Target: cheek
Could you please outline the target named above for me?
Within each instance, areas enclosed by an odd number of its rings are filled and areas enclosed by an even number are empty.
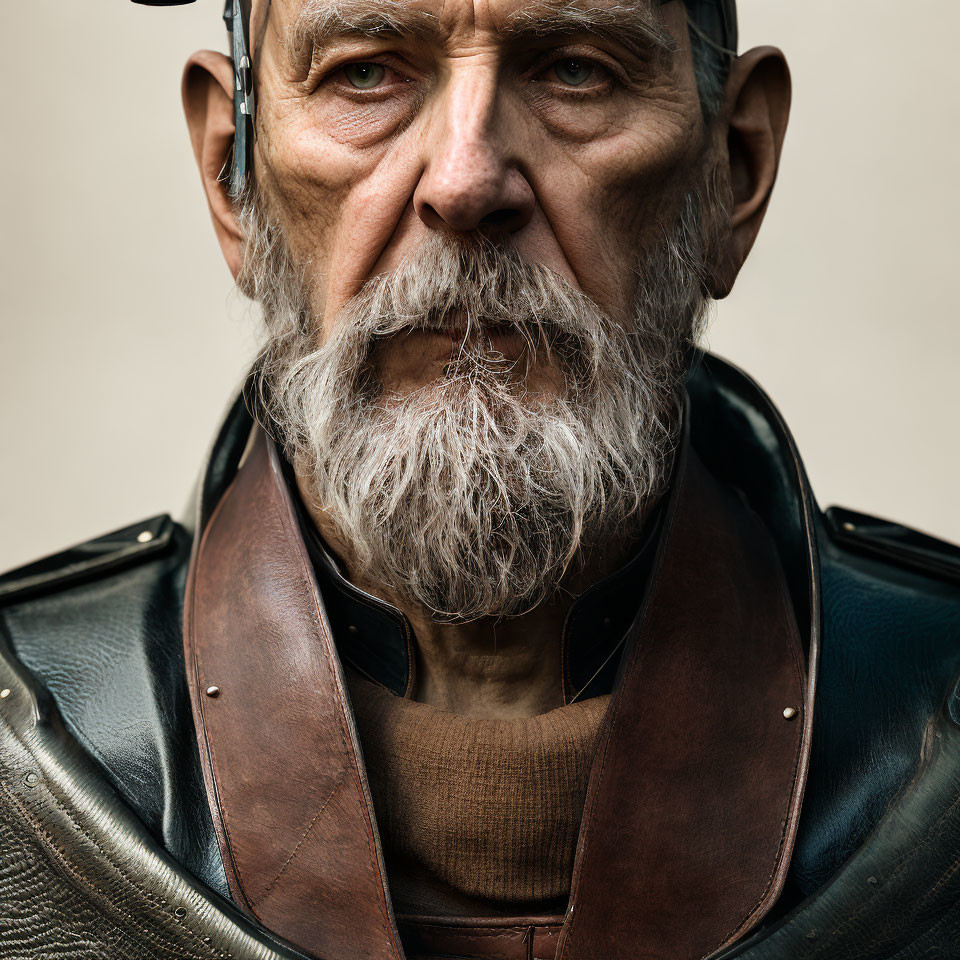
[[[296,262],[307,265],[314,311],[321,317],[321,338],[326,339],[338,310],[361,289],[391,238],[415,188],[420,163],[416,134],[409,129],[398,133],[397,124],[384,115],[384,111],[365,108],[338,112],[325,121],[323,108],[289,106],[263,123],[265,132],[258,140],[258,176],[273,213],[280,219]]]
[[[323,130],[325,138],[345,148],[357,150],[366,150],[376,147],[408,125],[417,105],[412,96],[398,96],[381,101],[364,103],[352,102],[333,93],[320,93],[306,111],[312,129]]]
[[[698,115],[679,110],[632,117],[629,124],[607,125],[602,134],[582,144],[566,145],[550,168],[544,168],[537,189],[541,204],[582,290],[624,322],[631,318],[638,256],[663,236],[664,226],[672,224],[693,175],[700,152],[700,129]]]

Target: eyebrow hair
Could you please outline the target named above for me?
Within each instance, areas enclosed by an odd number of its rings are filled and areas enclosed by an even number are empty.
[[[306,0],[291,30],[291,39],[295,54],[300,55],[310,46],[317,46],[336,38],[354,36],[390,36],[419,38],[438,34],[440,25],[438,17],[424,10],[414,8],[402,0]]]
[[[646,53],[652,50],[665,54],[676,52],[677,44],[662,20],[649,0],[628,0],[604,4],[581,0],[533,0],[525,8],[510,15],[498,29],[501,34],[514,39],[565,36],[577,33],[588,33],[607,38],[621,44],[636,53]],[[422,38],[436,37],[441,31],[439,17],[402,0],[306,0],[296,19],[290,34],[295,55],[300,56],[311,46],[315,47],[337,38],[356,36],[387,36]]]
[[[626,47],[635,53],[646,53],[652,50],[661,54],[673,54],[679,45],[655,9],[647,0],[629,0],[625,2],[602,4],[581,0],[533,0],[522,9],[511,15],[499,29],[505,35],[519,37],[531,36],[539,38],[584,33],[605,37]]]

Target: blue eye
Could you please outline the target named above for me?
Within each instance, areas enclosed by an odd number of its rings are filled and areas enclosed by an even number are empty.
[[[554,67],[554,72],[560,82],[567,85],[574,86],[580,86],[594,75],[594,66],[591,61],[577,58],[566,58],[555,62]]]
[[[381,64],[369,62],[357,62],[344,66],[344,75],[350,84],[359,89],[372,89],[381,83],[385,74],[385,69]]]

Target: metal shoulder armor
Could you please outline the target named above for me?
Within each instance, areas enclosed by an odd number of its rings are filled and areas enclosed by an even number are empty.
[[[62,723],[52,699],[14,656],[4,638],[0,635],[0,862],[10,865],[0,876],[0,955],[6,960],[33,960],[39,956],[77,960],[153,960],[164,957],[186,960],[294,960],[303,956],[257,929],[227,902],[203,886],[166,853],[119,797]]]

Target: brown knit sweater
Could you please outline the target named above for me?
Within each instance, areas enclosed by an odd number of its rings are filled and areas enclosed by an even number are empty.
[[[537,717],[503,721],[467,718],[395,696],[376,685],[352,675],[348,679],[369,777],[395,908],[399,914],[478,915],[563,912],[569,893],[573,861],[596,738],[610,697],[601,697],[563,707]]]

